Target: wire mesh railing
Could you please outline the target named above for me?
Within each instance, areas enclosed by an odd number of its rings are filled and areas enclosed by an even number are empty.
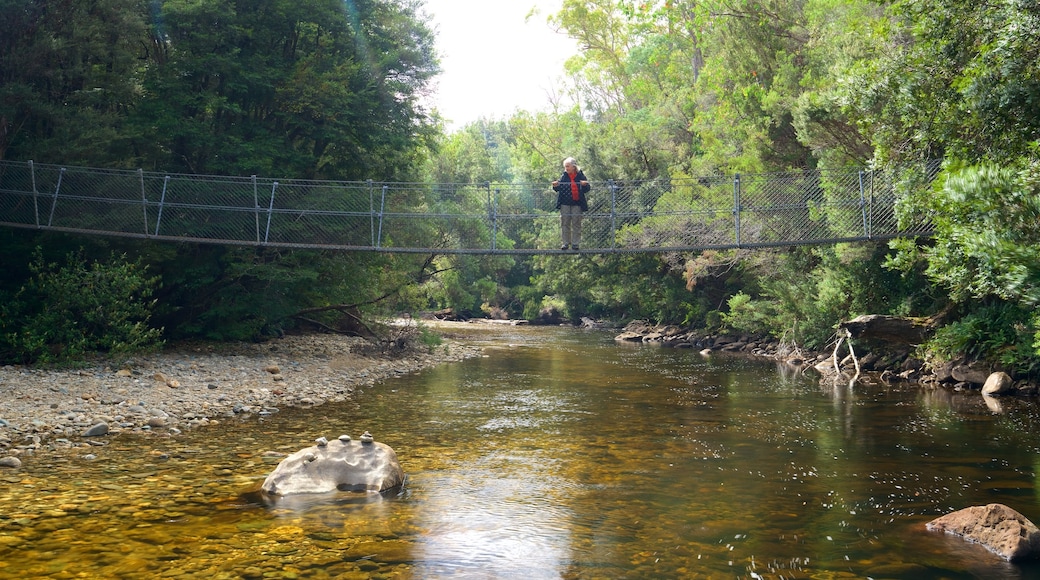
[[[203,243],[361,251],[518,254],[559,253],[559,218],[555,211],[556,194],[545,184],[437,184],[310,180],[212,176],[62,166],[0,160],[0,225],[88,234]],[[926,216],[897,210],[896,177],[878,169],[846,172],[809,171],[690,179],[620,180],[593,183],[582,225],[582,253],[651,252],[820,244],[929,235],[932,229]],[[937,169],[928,167],[920,169],[928,181]]]

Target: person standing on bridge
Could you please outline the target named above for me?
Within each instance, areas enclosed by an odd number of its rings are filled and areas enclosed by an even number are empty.
[[[591,187],[586,177],[573,158],[569,157],[563,160],[564,171],[560,179],[552,182],[552,187],[557,193],[557,200],[556,207],[561,213],[562,250],[580,250],[582,213],[588,209],[588,204],[586,196]]]

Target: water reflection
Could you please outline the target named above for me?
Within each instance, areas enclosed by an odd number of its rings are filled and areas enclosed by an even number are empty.
[[[982,401],[980,396],[976,393],[967,393],[948,389],[928,388],[922,388],[917,400],[926,408],[938,412],[971,413],[977,412]]]
[[[991,396],[985,395],[982,398],[986,405],[988,409],[992,412],[996,414],[1001,414],[1005,412],[1004,405],[1002,401],[999,398]]]
[[[962,507],[999,501],[1040,522],[1035,480],[1040,456],[1040,425],[1033,400],[999,399],[1003,412],[996,414],[979,395],[883,384],[833,385],[789,367],[683,350],[614,344],[610,333],[512,327],[476,336],[493,347],[488,357],[445,366],[369,389],[354,403],[284,411],[259,421],[232,422],[172,440],[117,439],[96,451],[96,461],[55,458],[0,475],[0,578],[50,577],[143,578],[303,578],[690,578],[1030,578],[1040,569],[1003,563],[976,546],[923,532],[925,521]],[[338,494],[299,497],[267,506],[251,495],[278,461],[264,451],[291,453],[321,437],[366,431],[394,448],[409,478],[404,490],[392,495]]]
[[[566,491],[552,486],[553,477],[546,477],[543,468],[521,457],[491,454],[459,474],[446,477],[433,476],[425,480],[420,492],[427,504],[420,517],[420,524],[427,532],[417,546],[418,577],[442,577],[468,570],[471,575],[477,570],[486,577],[507,577],[513,575],[537,578],[557,577],[570,552],[570,513],[561,497]],[[457,480],[460,474],[466,481]]]

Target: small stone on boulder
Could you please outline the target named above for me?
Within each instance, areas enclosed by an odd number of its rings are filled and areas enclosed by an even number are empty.
[[[984,506],[975,506],[963,509],[932,520],[926,526],[929,531],[939,531],[959,536],[971,542],[978,543],[1008,561],[1017,561],[1037,558],[1040,553],[1040,529],[1019,512],[1005,505],[995,503]]]
[[[0,467],[13,468],[19,468],[21,465],[21,461],[17,457],[9,456],[0,457]]]

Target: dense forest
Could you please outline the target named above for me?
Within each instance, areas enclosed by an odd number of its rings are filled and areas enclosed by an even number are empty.
[[[866,313],[927,317],[941,326],[918,355],[933,362],[958,357],[987,360],[1022,376],[1037,376],[1040,348],[1040,6],[1028,1],[870,0],[566,0],[548,22],[580,46],[562,74],[559,98],[546,112],[519,111],[505,119],[486,119],[449,132],[426,98],[439,71],[435,36],[421,0],[162,0],[0,1],[0,159],[213,175],[291,176],[304,179],[414,181],[429,183],[533,183],[558,175],[562,158],[573,155],[596,178],[684,178],[811,169],[906,168],[941,162],[939,177],[925,182],[908,170],[900,186],[900,211],[929,217],[936,231],[932,238],[828,246],[684,253],[529,257],[292,251],[76,237],[14,229],[0,230],[0,362],[57,362],[95,351],[124,352],[178,339],[256,340],[301,328],[358,330],[384,314],[447,309],[466,317],[497,313],[526,318],[648,320],[728,332],[769,334],[811,349],[827,347],[839,322]],[[444,202],[416,196],[415,208]]]

